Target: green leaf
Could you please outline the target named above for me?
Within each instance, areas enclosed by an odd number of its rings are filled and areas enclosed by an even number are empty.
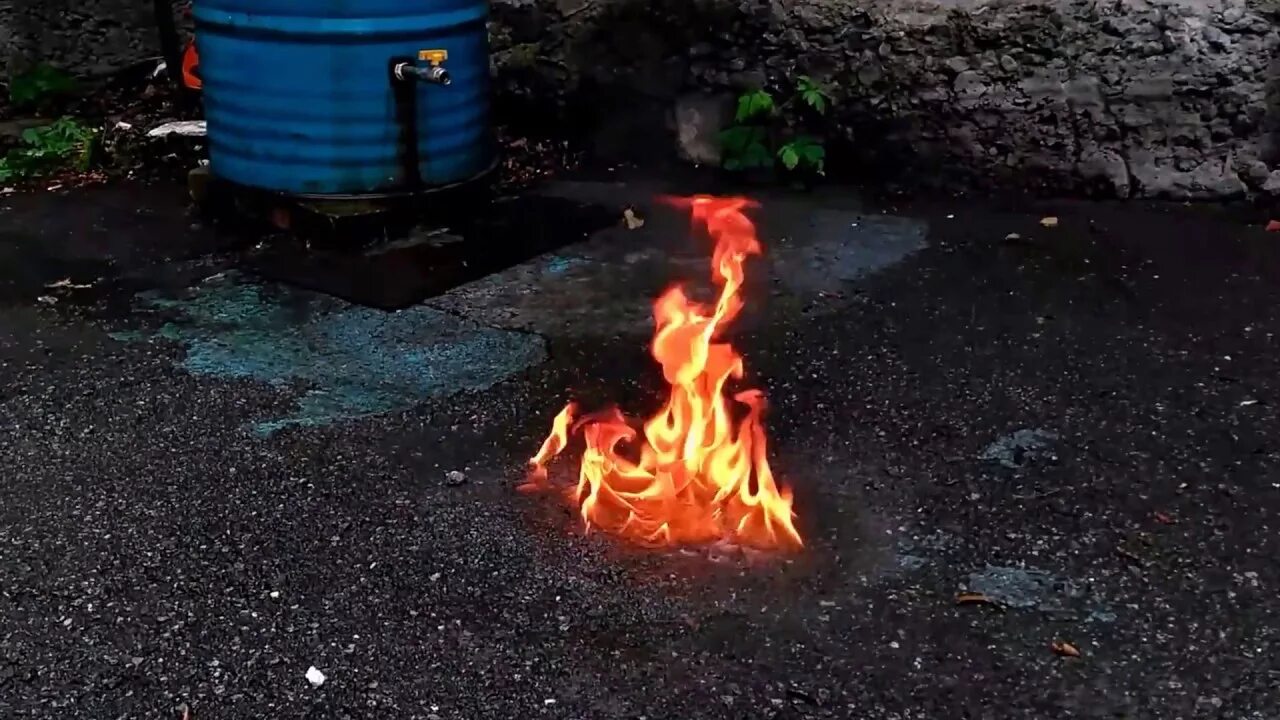
[[[767,147],[762,143],[752,143],[747,149],[741,159],[742,164],[744,168],[766,168],[771,167],[773,163],[773,159]]]
[[[825,159],[825,149],[821,141],[811,136],[802,135],[795,138],[795,143],[798,150],[803,158],[809,161],[815,162]]]
[[[774,99],[769,93],[763,90],[758,90],[744,94],[739,97],[735,121],[741,123],[757,118],[761,115],[771,113],[775,107]]]
[[[818,139],[807,135],[798,135],[779,149],[778,158],[790,171],[802,166],[822,175],[825,169],[825,148]]]
[[[92,166],[97,148],[98,133],[75,118],[63,117],[47,125],[24,130],[20,137],[22,145],[9,151],[0,161],[0,165],[3,169],[0,178],[7,180],[37,176],[52,169],[69,166],[84,171]]]
[[[13,104],[20,107],[32,105],[48,98],[71,93],[76,89],[75,79],[70,75],[47,64],[43,64],[15,77],[9,83],[9,97]]]
[[[799,163],[800,157],[797,151],[790,143],[782,147],[779,151],[778,156],[785,167],[789,170],[794,170]]]
[[[816,91],[809,91],[802,94],[803,101],[816,111],[821,114],[825,113],[827,105],[827,101],[824,95]]]
[[[724,168],[733,171],[769,166],[773,160],[766,146],[767,134],[765,127],[750,125],[738,125],[727,128],[720,133],[720,137]]]
[[[728,156],[739,157],[743,155],[751,145],[763,142],[765,138],[765,129],[757,126],[742,125],[728,127],[720,133],[719,138],[723,152]]]
[[[802,102],[803,102],[819,114],[824,114],[830,105],[831,99],[825,87],[814,81],[807,76],[800,76],[797,80],[797,92]]]
[[[97,144],[96,140],[87,140],[82,145],[75,159],[75,167],[78,172],[86,172],[93,166],[96,154]]]

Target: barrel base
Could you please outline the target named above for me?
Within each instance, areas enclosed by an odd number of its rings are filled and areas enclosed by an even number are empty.
[[[309,241],[346,245],[356,245],[405,237],[416,227],[423,224],[447,224],[461,214],[475,211],[491,198],[495,173],[500,161],[495,159],[485,170],[464,181],[415,191],[368,194],[290,194],[256,188],[220,178],[203,168],[192,171],[187,182],[191,197],[203,214],[214,223],[261,231],[284,231]]]

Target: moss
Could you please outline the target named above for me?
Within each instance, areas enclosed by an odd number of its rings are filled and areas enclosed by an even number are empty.
[[[524,69],[534,67],[542,54],[542,48],[540,43],[532,42],[514,45],[504,52],[499,53],[495,58],[499,67],[506,69]]]

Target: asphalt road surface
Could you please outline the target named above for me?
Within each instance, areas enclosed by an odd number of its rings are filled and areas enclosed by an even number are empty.
[[[0,718],[79,718],[539,718],[683,720],[730,718],[1280,718],[1280,422],[1280,235],[1223,210],[1077,203],[1000,209],[964,202],[896,207],[865,206],[844,192],[763,196],[758,216],[767,256],[748,267],[747,308],[733,333],[751,382],[768,392],[772,463],[795,491],[805,552],[781,558],[719,550],[645,551],[582,532],[574,510],[557,497],[513,490],[554,414],[568,397],[652,412],[662,381],[646,352],[650,300],[671,280],[706,285],[706,249],[679,211],[654,202],[657,185],[584,183],[552,186],[534,203],[578,203],[540,216],[542,236],[565,233],[561,247],[485,277],[467,277],[394,314],[263,275],[254,250],[193,224],[176,192],[127,187],[0,199]],[[516,221],[484,242],[521,244],[533,230]],[[620,219],[629,203],[646,223],[631,230]],[[556,464],[553,478],[568,479],[573,457]],[[617,221],[573,224],[574,212]]]

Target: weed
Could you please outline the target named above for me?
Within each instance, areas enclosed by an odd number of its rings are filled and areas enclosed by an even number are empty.
[[[9,82],[9,99],[14,106],[20,108],[29,108],[51,100],[65,96],[75,91],[77,87],[75,79],[65,72],[46,64],[41,64],[27,72],[13,77]]]
[[[807,76],[799,76],[791,95],[779,104],[770,92],[760,89],[744,93],[738,99],[734,123],[720,133],[724,169],[735,171],[775,168],[778,163],[788,171],[803,171],[820,175],[825,173],[826,149],[820,137],[804,130],[815,127],[831,107],[831,98],[825,88]]]
[[[82,171],[89,169],[97,142],[97,132],[75,118],[63,117],[47,125],[28,129],[21,134],[21,144],[0,158],[0,182],[26,179],[39,176],[57,169],[69,167]]]

